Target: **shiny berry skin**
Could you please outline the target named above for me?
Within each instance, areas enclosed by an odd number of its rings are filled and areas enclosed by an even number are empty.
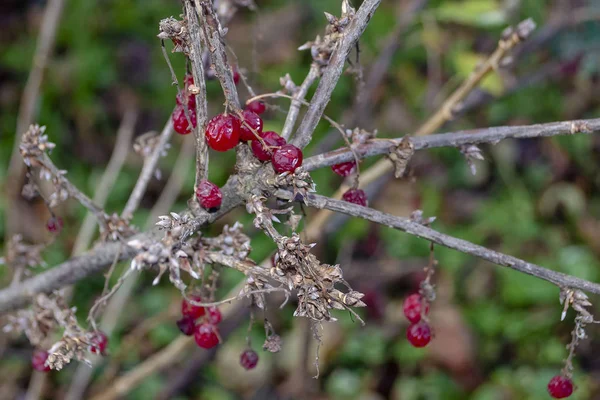
[[[350,189],[344,193],[342,197],[344,201],[363,206],[367,206],[367,198],[366,194],[363,190],[359,189]]]
[[[181,311],[182,315],[190,317],[195,320],[205,315],[205,311],[206,311],[204,307],[196,306],[190,303],[183,299],[181,306]],[[201,296],[195,296],[189,296],[193,301],[202,302]]]
[[[90,340],[90,351],[95,354],[99,354],[104,355],[108,342],[108,338],[104,332],[98,330],[98,331],[93,332],[93,336]]]
[[[212,212],[217,210],[220,208],[222,201],[222,195],[221,191],[218,186],[207,180],[200,181],[200,183],[196,191],[196,196],[198,201],[202,207],[208,211]]]
[[[255,130],[257,135],[261,135],[263,127],[263,122],[261,118],[255,113],[249,110],[244,110],[242,113],[245,123]],[[242,123],[240,123],[240,141],[249,141],[256,140],[257,138],[251,129],[250,129]]]
[[[573,392],[573,384],[571,379],[561,375],[557,375],[552,378],[549,382],[547,386],[547,390],[551,397],[558,399],[565,398],[569,397]]]
[[[59,233],[62,229],[64,224],[62,218],[58,217],[51,217],[47,222],[46,226],[48,231],[52,233]]]
[[[240,358],[240,362],[241,366],[247,370],[254,369],[258,363],[259,359],[259,358],[258,354],[254,351],[250,349],[246,349],[241,355]]]
[[[211,324],[215,325],[219,324],[222,320],[222,314],[220,310],[217,307],[213,306],[214,307],[210,307],[207,309],[208,313],[208,320]]]
[[[421,319],[421,294],[416,293],[407,297],[404,302],[403,307],[403,311],[406,318],[413,324],[419,322]],[[429,306],[426,306],[425,310],[425,314],[427,314],[429,310]]]
[[[251,141],[251,149],[256,158],[262,161],[267,161],[271,160],[272,152],[276,149],[267,149],[263,147],[262,143],[258,140]],[[273,131],[266,131],[259,135],[263,140],[267,146],[272,147],[277,147],[282,146],[286,144],[286,140]]]
[[[45,363],[49,355],[50,354],[46,351],[42,350],[35,350],[32,356],[31,362],[34,369],[41,372],[47,372],[51,370],[51,368],[50,367],[45,365]]]
[[[266,110],[266,106],[264,102],[257,100],[255,100],[246,105],[245,109],[253,112],[258,115],[259,115],[263,114]]]
[[[176,326],[177,325],[179,329],[184,335],[189,336],[193,335],[195,330],[195,323],[194,318],[193,318],[189,316],[184,316],[176,322]]]
[[[339,163],[341,164],[332,165],[332,170],[338,175],[343,176],[341,177],[346,177],[350,175],[355,171],[356,167],[356,162],[354,161],[348,161],[350,162]]]
[[[219,338],[217,334],[218,330],[215,326],[209,323],[204,323],[197,325],[194,334],[194,338],[198,346],[205,349],[209,349],[214,347],[219,344]]]
[[[206,141],[209,147],[214,150],[223,152],[232,149],[239,143],[240,137],[240,120],[231,114],[218,114],[209,121],[205,133]]]
[[[177,105],[174,110],[172,115],[173,127],[176,132],[183,135],[187,135],[191,132],[184,108],[182,105]],[[196,127],[197,123],[195,110],[189,110],[188,113],[189,119],[193,127]]]
[[[277,173],[293,172],[302,165],[303,157],[302,151],[297,147],[291,144],[287,144],[282,146],[274,151],[271,160],[273,167]]]
[[[427,323],[423,322],[418,322],[420,323],[410,325],[407,330],[407,338],[411,345],[415,347],[420,348],[426,346],[430,342],[431,338],[431,331],[430,327]]]

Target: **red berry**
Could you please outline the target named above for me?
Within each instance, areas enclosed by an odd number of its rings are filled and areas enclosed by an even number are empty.
[[[201,206],[205,209],[212,212],[217,210],[220,208],[222,201],[222,195],[221,191],[218,186],[207,180],[200,181],[200,183],[196,191],[196,196]]]
[[[250,349],[246,349],[241,355],[240,358],[240,362],[241,366],[247,370],[249,370],[255,368],[258,362],[259,358],[258,354],[254,351]]]
[[[185,88],[189,87],[189,86],[194,84],[194,79],[192,74],[187,73],[185,76],[184,81]]]
[[[258,115],[260,115],[266,111],[266,106],[264,102],[258,100],[254,101],[253,101],[246,105],[246,110],[252,111],[253,112]]]
[[[175,132],[184,135],[189,134],[191,131],[185,111],[182,105],[177,105],[174,110],[172,115],[172,119]],[[189,110],[188,113],[189,120],[191,121],[193,127],[196,127],[197,123],[195,110]]]
[[[230,114],[218,114],[208,122],[205,134],[207,144],[214,150],[223,152],[233,148],[239,143],[240,137],[240,121],[234,116]]]
[[[93,336],[90,340],[90,351],[95,354],[99,354],[104,355],[108,342],[108,338],[104,332],[98,330],[98,331],[93,332]]]
[[[295,146],[290,144],[286,144],[275,150],[271,160],[274,168],[277,173],[289,172],[293,172],[302,165],[303,157],[302,151]]]
[[[190,303],[183,299],[181,306],[181,312],[183,316],[188,316],[195,320],[205,315],[205,307],[196,306]],[[189,297],[194,301],[198,302],[202,302],[202,297],[194,295]]]
[[[218,330],[215,326],[209,323],[203,323],[196,326],[196,329],[194,334],[194,338],[198,346],[205,349],[209,349],[214,347],[219,344],[219,338],[217,334]]]
[[[430,327],[427,323],[423,322],[418,322],[420,323],[409,325],[407,332],[407,339],[413,346],[418,348],[426,346],[430,342],[431,338],[431,331]]]
[[[341,164],[332,165],[332,169],[336,174],[341,176],[346,177],[350,175],[355,171],[356,167],[356,162],[354,161],[348,161],[350,162],[339,163]]]
[[[211,324],[215,325],[219,324],[222,320],[222,315],[220,311],[217,307],[213,306],[208,308],[208,319]]]
[[[235,84],[237,85],[239,83],[240,79],[240,75],[238,70],[235,66],[232,68],[233,74],[233,79]]]
[[[262,143],[258,140],[256,140],[251,142],[251,147],[252,151],[256,158],[262,161],[267,161],[271,160],[273,149],[263,147]],[[272,147],[277,147],[282,146],[286,144],[286,140],[275,132],[271,131],[266,131],[259,135],[263,140],[267,146]]]
[[[421,319],[421,303],[422,299],[420,294],[416,293],[411,295],[406,298],[404,302],[403,307],[404,314],[408,320],[412,323],[418,323]],[[425,309],[425,314],[427,314],[429,310],[428,304]]]
[[[45,365],[45,363],[49,355],[50,354],[46,351],[42,350],[35,350],[32,356],[31,362],[34,369],[41,372],[46,372],[50,371],[50,367]]]
[[[366,194],[363,190],[359,189],[350,189],[344,193],[342,198],[346,201],[352,203],[363,206],[367,206],[367,198]]]
[[[189,316],[184,316],[176,322],[177,325],[179,329],[184,335],[189,336],[193,335],[195,330],[195,325],[194,318],[193,318]]]
[[[63,227],[64,224],[62,218],[58,217],[51,217],[47,222],[46,226],[48,231],[52,233],[57,233],[61,231]]]
[[[572,380],[566,377],[561,375],[557,375],[552,378],[549,382],[547,386],[548,391],[551,397],[559,399],[569,397],[573,392],[573,385]]]
[[[257,132],[255,133],[259,136],[261,132],[262,134],[263,123],[262,119],[255,113],[249,110],[245,110],[241,113],[243,114],[244,122]],[[240,123],[240,141],[247,141],[256,140],[257,138],[251,129],[250,129],[242,123]]]

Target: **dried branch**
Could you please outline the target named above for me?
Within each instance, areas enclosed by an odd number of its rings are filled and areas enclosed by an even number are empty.
[[[311,105],[304,117],[291,143],[301,148],[305,147],[310,141],[313,133],[331,97],[331,95],[342,73],[347,58],[350,52],[364,31],[373,14],[382,0],[365,0],[360,7],[345,30],[334,51],[324,72],[314,95],[311,101]]]
[[[552,270],[524,261],[512,256],[506,255],[466,241],[443,234],[407,218],[399,217],[378,211],[371,208],[359,206],[351,203],[313,194],[309,194],[305,200],[307,205],[320,209],[325,209],[361,218],[389,227],[400,230],[412,235],[428,240],[432,242],[491,262],[498,265],[507,267],[550,282],[560,287],[569,287],[583,290],[591,293],[600,294],[600,284],[595,283]],[[292,193],[285,191],[277,191],[277,197],[292,199]]]
[[[121,215],[123,219],[130,219],[137,208],[156,169],[158,162],[164,151],[173,133],[173,123],[170,117],[162,132],[156,145],[149,156],[144,159],[144,163],[140,175]]]
[[[303,100],[312,84],[317,80],[320,75],[320,69],[317,64],[313,62],[310,67],[309,72],[302,83],[292,95],[296,99]],[[289,140],[293,130],[302,104],[299,101],[293,100],[290,106],[281,134],[281,136],[287,140]]]
[[[199,23],[198,16],[193,5],[189,2],[185,1],[184,6],[188,29],[190,36],[190,47],[188,56],[191,61],[192,73],[194,80],[196,102],[197,125],[194,129],[194,134],[196,142],[196,171],[195,188],[197,188],[201,181],[207,179],[208,173],[208,147],[205,140],[204,133],[208,117],[206,87],[202,44],[201,29]]]

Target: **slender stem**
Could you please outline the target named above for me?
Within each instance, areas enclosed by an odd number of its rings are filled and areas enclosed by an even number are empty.
[[[282,131],[281,136],[287,140],[289,140],[295,125],[301,106],[301,101],[293,100],[290,106]],[[313,62],[310,67],[309,72],[293,97],[294,99],[303,100],[312,84],[319,78],[319,67]]]

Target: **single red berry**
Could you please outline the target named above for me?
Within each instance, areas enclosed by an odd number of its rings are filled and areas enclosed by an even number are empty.
[[[201,206],[208,211],[213,212],[219,209],[221,205],[222,201],[222,195],[221,191],[218,186],[207,180],[200,181],[200,183],[196,191],[196,196]]]
[[[557,375],[552,378],[549,382],[547,386],[548,391],[551,397],[559,399],[569,397],[573,392],[573,384],[571,379],[561,375]]]
[[[184,81],[184,85],[186,88],[194,84],[194,79],[192,74],[187,73],[185,76]]]
[[[413,346],[418,348],[426,346],[430,342],[431,338],[431,331],[430,327],[427,323],[423,322],[418,322],[420,323],[410,325],[407,330],[407,339]]]
[[[218,114],[209,121],[206,128],[205,135],[208,146],[214,150],[223,152],[233,148],[239,143],[240,137],[240,121],[234,116],[230,114]]]
[[[258,139],[255,135],[250,128],[252,127],[258,136],[262,132],[263,126],[263,122],[261,118],[255,113],[249,110],[245,110],[242,112],[245,123],[240,123],[240,141],[250,141]],[[250,127],[249,129],[245,124],[246,124]]]
[[[264,102],[257,100],[255,100],[246,105],[246,110],[248,110],[253,112],[258,115],[259,115],[263,114],[266,110],[266,106]]]
[[[259,357],[257,353],[251,349],[247,349],[241,354],[240,358],[240,362],[241,366],[247,370],[249,370],[255,368],[259,360]]]
[[[34,369],[41,372],[47,372],[51,370],[51,368],[50,367],[45,365],[45,363],[49,355],[50,354],[46,351],[42,350],[35,350],[32,356],[31,362]]]
[[[420,294],[416,293],[407,297],[404,302],[403,307],[404,314],[408,320],[412,323],[418,323],[421,319],[421,309],[422,299]],[[429,306],[427,305],[425,309],[425,314],[428,314]]]
[[[290,144],[286,144],[275,150],[272,157],[271,161],[274,168],[277,173],[289,172],[293,172],[302,165],[303,157],[302,151],[297,147]]]
[[[278,147],[282,146],[286,144],[286,140],[273,131],[266,131],[259,135],[261,137],[268,148],[263,147],[262,143],[258,140],[252,141],[251,146],[252,151],[256,158],[262,161],[267,161],[271,160],[272,152],[276,149],[272,149],[269,147]]]
[[[196,306],[190,303],[183,299],[181,306],[181,311],[182,315],[190,317],[194,320],[199,318],[205,315],[205,307]],[[202,297],[195,295],[189,297],[196,302],[202,302]]]
[[[332,165],[332,169],[336,174],[341,176],[346,177],[350,175],[355,171],[356,167],[356,162],[354,161],[348,161],[350,162],[339,163],[341,164]]]
[[[233,75],[233,79],[235,84],[237,85],[239,83],[240,79],[240,75],[238,69],[234,66],[232,69]]]
[[[59,233],[62,229],[64,224],[62,218],[58,217],[51,217],[47,222],[46,226],[48,231],[52,233]]]
[[[359,189],[350,189],[344,193],[342,198],[346,201],[352,203],[363,206],[367,206],[367,198],[366,194],[363,190]]]
[[[217,307],[213,306],[208,308],[208,320],[211,324],[215,325],[219,324],[222,320],[222,316],[221,312]]]
[[[205,349],[209,349],[214,347],[219,344],[218,330],[217,327],[209,323],[203,323],[196,326],[196,329],[194,334],[194,338],[198,346]]]
[[[177,325],[179,329],[184,335],[189,336],[193,335],[195,330],[195,325],[194,318],[193,318],[189,316],[184,316],[176,322]]]
[[[189,134],[191,131],[188,121],[188,116],[193,127],[196,127],[197,123],[195,110],[188,110],[187,117],[185,111],[182,105],[177,105],[174,110],[172,116],[173,125],[175,132],[184,135]]]
[[[92,337],[90,340],[90,351],[95,354],[99,354],[104,355],[108,343],[108,339],[105,333],[99,330],[92,333]]]

